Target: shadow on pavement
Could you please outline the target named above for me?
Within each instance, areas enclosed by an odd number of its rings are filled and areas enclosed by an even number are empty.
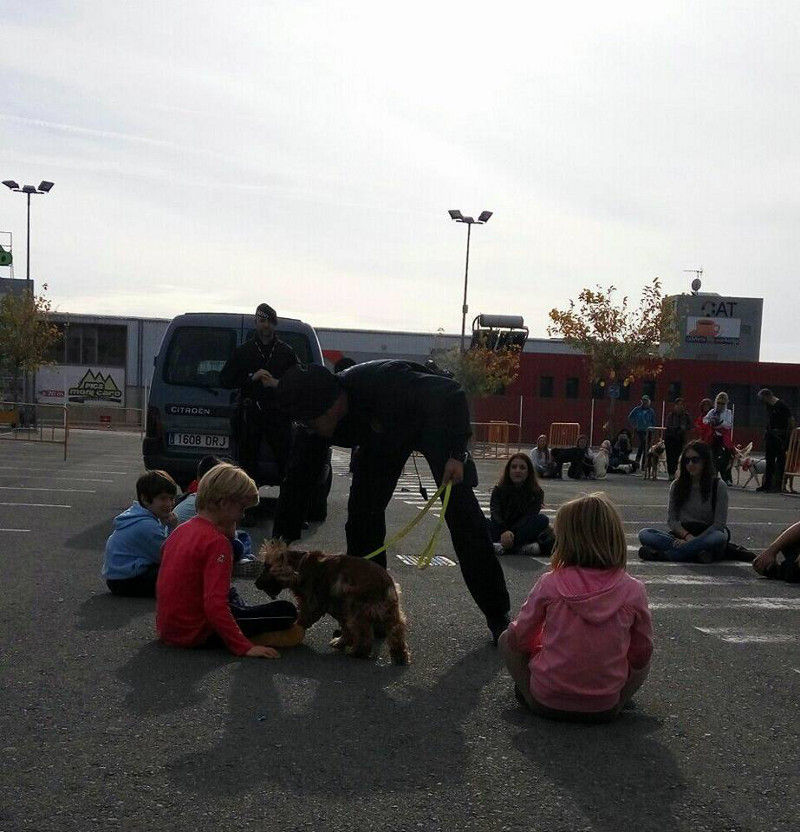
[[[463,728],[477,704],[483,688],[500,670],[496,652],[489,646],[473,651],[443,673],[432,688],[411,688],[404,684],[405,668],[360,661],[334,654],[319,654],[305,647],[289,652],[278,662],[243,661],[235,671],[226,732],[217,746],[196,749],[167,763],[172,778],[181,789],[228,796],[260,785],[289,792],[346,794],[423,789],[433,782],[438,786],[459,783],[464,776],[467,756]]]
[[[130,598],[114,596],[109,592],[92,596],[79,607],[77,629],[81,631],[114,630],[121,629],[133,620],[143,615],[152,614],[155,607],[155,602],[153,598]]]
[[[87,528],[69,538],[64,542],[64,546],[71,549],[83,549],[98,552],[101,559],[104,551],[106,542],[113,529],[113,518],[109,518]]]
[[[512,740],[518,750],[532,762],[534,770],[547,771],[547,777],[555,782],[554,792],[571,795],[575,803],[592,822],[594,829],[616,832],[625,828],[645,832],[675,828],[672,805],[679,802],[686,787],[672,752],[649,735],[661,727],[660,720],[637,711],[626,712],[613,724],[591,726],[550,721],[515,708],[504,713],[505,720],[525,728]]]
[[[207,695],[198,689],[205,676],[217,670],[234,657],[222,650],[182,650],[166,646],[157,641],[152,641],[144,646],[124,665],[117,671],[117,675],[129,688],[125,701],[130,712],[143,716],[165,714],[203,702]]]

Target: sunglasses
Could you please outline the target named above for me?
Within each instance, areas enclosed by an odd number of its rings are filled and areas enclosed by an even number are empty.
[[[684,457],[684,464],[697,464],[702,461],[701,457],[697,456]]]

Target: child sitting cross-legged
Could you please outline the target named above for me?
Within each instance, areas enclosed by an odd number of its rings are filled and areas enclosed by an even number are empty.
[[[626,572],[627,547],[623,526],[617,509],[603,493],[594,493],[566,503],[559,508],[554,521],[555,542],[549,571],[540,577],[515,619],[498,642],[514,684],[518,700],[535,713],[548,718],[586,722],[606,722],[615,718],[647,678],[652,650],[651,619],[644,585]]]
[[[177,492],[177,484],[165,471],[152,470],[139,477],[136,484],[137,498],[129,508],[115,518],[113,531],[106,543],[102,574],[111,592],[116,595],[134,597],[153,597],[161,558],[161,548],[171,530],[177,523],[173,514],[174,499]]]
[[[304,635],[303,628],[296,623],[297,611],[292,602],[281,600],[255,606],[246,605],[231,584],[233,557],[231,538],[246,509],[258,504],[258,492],[254,481],[241,469],[223,462],[205,474],[199,484],[196,499],[197,515],[179,526],[170,536],[164,547],[157,587],[156,626],[159,638],[165,643],[180,647],[225,646],[236,655],[277,658],[276,646],[290,647],[300,643]]]

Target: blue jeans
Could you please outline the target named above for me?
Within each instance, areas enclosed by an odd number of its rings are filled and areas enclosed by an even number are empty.
[[[702,551],[708,551],[715,555],[720,555],[727,544],[727,533],[714,529],[679,546],[674,546],[675,538],[669,534],[659,530],[648,528],[640,531],[638,536],[641,545],[655,550],[663,554],[666,560],[681,562],[692,561]]]

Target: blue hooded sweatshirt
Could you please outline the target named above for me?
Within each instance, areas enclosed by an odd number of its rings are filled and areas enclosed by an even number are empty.
[[[114,530],[107,540],[102,575],[107,580],[120,580],[135,577],[142,574],[151,566],[161,564],[161,547],[169,533],[168,527],[160,522],[152,512],[134,501],[131,507],[116,517],[114,521]]]

